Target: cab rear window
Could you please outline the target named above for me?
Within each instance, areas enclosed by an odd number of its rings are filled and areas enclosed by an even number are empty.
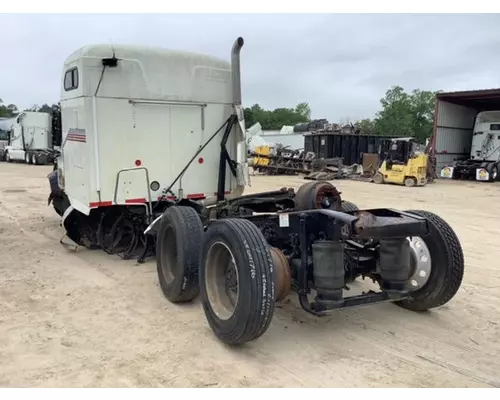
[[[75,67],[66,71],[64,78],[64,90],[67,91],[73,90],[78,88],[78,69]]]

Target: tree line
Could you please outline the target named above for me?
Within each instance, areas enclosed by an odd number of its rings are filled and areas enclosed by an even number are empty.
[[[0,118],[10,118],[15,117],[19,113],[18,109],[16,105],[12,104],[5,105],[2,99],[0,97]]]
[[[417,89],[408,93],[400,86],[391,86],[380,100],[381,108],[374,117],[355,121],[343,121],[342,125],[351,123],[364,134],[399,136],[403,137],[412,136],[422,143],[433,134],[435,96],[439,92],[424,91]],[[311,110],[308,102],[301,102],[294,108],[277,108],[273,110],[266,110],[258,104],[245,108],[244,112],[247,129],[258,121],[261,125],[263,130],[280,130],[283,125],[294,125],[311,121]],[[16,105],[12,104],[5,105],[0,98],[0,117],[12,117],[18,115],[19,111]],[[42,106],[35,105],[25,111],[51,112],[56,105],[43,104]]]
[[[309,122],[311,118],[311,110],[307,102],[301,102],[294,108],[279,108],[272,110],[264,110],[258,103],[248,108],[244,108],[245,124],[247,128],[248,128],[258,122],[262,127],[263,130],[280,130],[283,125],[295,125],[301,123]]]
[[[0,118],[12,118],[17,116],[20,112],[16,105],[12,104],[5,105],[2,99],[0,97]],[[41,112],[52,113],[53,109],[59,107],[58,103],[50,105],[46,103],[41,106],[35,105],[23,111]]]

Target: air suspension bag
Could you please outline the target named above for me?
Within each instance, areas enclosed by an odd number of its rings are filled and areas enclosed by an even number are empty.
[[[319,299],[329,301],[342,301],[343,295],[343,289],[345,285],[344,258],[344,246],[343,242],[329,241],[319,241],[312,244],[313,267],[314,281]]]
[[[410,246],[409,241],[404,238],[400,239],[385,239],[380,241],[380,273],[382,280],[382,289],[386,291],[404,291],[410,274]]]

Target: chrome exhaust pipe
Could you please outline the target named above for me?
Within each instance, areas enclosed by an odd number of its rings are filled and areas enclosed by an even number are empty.
[[[244,41],[242,37],[239,37],[234,43],[232,48],[231,55],[232,78],[233,96],[233,101],[235,106],[238,106],[242,104],[241,89],[241,81],[240,58],[240,53],[242,46],[243,48]]]

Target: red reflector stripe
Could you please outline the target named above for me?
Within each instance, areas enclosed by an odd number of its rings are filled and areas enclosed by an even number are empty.
[[[189,194],[186,196],[188,200],[189,199],[204,199],[206,197],[204,193],[197,193],[193,194]]]
[[[127,204],[136,203],[145,203],[146,201],[146,199],[144,198],[138,198],[134,199],[129,199],[125,200],[126,205]]]
[[[105,201],[101,202],[93,202],[89,203],[89,207],[92,208],[112,206],[114,202],[110,201]],[[147,198],[137,198],[133,199],[126,199],[124,204],[142,204],[147,202]],[[195,193],[193,194],[188,194],[185,198],[195,200],[198,199],[205,199],[206,195],[203,193]],[[175,196],[159,196],[157,201],[161,201],[162,199],[175,200]],[[225,194],[231,194],[231,191],[226,191]],[[213,194],[216,195],[216,193]]]
[[[89,207],[92,208],[101,207],[110,206],[112,205],[112,201],[105,201],[103,202],[93,202],[89,203]]]

